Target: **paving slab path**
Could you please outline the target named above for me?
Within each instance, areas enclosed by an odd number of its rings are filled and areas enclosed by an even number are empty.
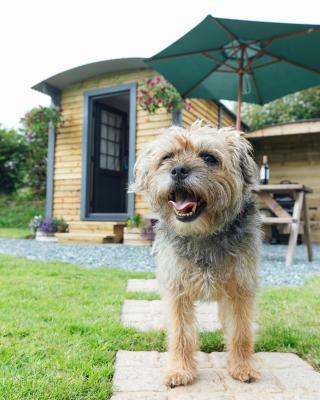
[[[130,292],[144,292],[149,293],[154,292],[154,293],[158,292],[158,284],[156,279],[129,279],[128,282],[127,287],[127,291]]]
[[[136,328],[136,329],[141,331],[158,330],[164,330],[166,325],[163,310],[163,304],[161,300],[154,300],[150,301],[142,300],[125,300],[122,308],[121,321],[124,326]],[[199,331],[212,331],[222,328],[218,319],[217,303],[196,303],[196,316],[198,323]]]
[[[197,381],[192,385],[170,389],[163,384],[163,377],[167,357],[167,353],[152,352],[141,352],[119,351],[116,358],[115,371],[113,382],[113,393],[112,400],[258,400],[320,400],[320,374],[313,370],[311,366],[294,354],[286,353],[259,353],[255,354],[256,365],[262,376],[259,381],[249,384],[240,382],[231,378],[226,369],[226,353],[198,353],[198,365],[199,371]]]
[[[165,329],[165,322],[163,310],[163,305],[161,300],[153,300],[149,301],[141,300],[126,300],[123,306],[121,318],[122,325],[133,327],[141,331],[156,330],[161,330]],[[221,328],[221,325],[218,319],[218,313],[217,304],[213,302],[207,303],[197,303],[196,304],[196,316],[198,323],[199,331],[213,331]],[[144,293],[158,292],[158,285],[156,279],[128,279],[127,292],[146,292]]]
[[[117,352],[113,382],[113,394],[111,400],[258,400],[320,400],[320,375],[307,363],[294,354],[288,353],[259,353],[255,354],[256,367],[262,375],[260,380],[250,384],[240,382],[231,378],[227,371],[226,364],[226,353],[197,353],[198,363],[198,378],[194,384],[170,389],[163,384],[165,368],[168,354],[154,351],[144,352],[133,352],[121,350]],[[141,330],[158,329],[164,328],[164,322],[161,317],[162,304],[160,300],[147,301],[143,300],[125,300],[123,307],[121,320],[124,325],[131,326]],[[196,304],[196,313],[200,330],[213,330],[220,327],[217,316],[217,303]],[[157,292],[157,280],[129,280],[127,290],[135,292]]]
[[[125,300],[122,310],[121,321],[124,326],[131,327],[141,331],[157,330],[161,330],[165,329],[165,316],[163,304],[161,300]],[[210,302],[206,303],[200,302],[196,302],[196,315],[199,331],[203,332],[221,329],[221,324],[218,318],[218,308],[216,302]],[[158,290],[157,279],[128,279],[127,292],[134,292],[157,293]],[[253,327],[257,330],[258,326],[256,323]]]

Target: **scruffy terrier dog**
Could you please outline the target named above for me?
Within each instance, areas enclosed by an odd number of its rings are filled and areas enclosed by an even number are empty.
[[[135,168],[135,180],[132,190],[144,194],[154,212],[159,216],[156,237],[156,252],[158,264],[158,279],[167,308],[168,318],[169,364],[165,379],[166,385],[171,387],[193,383],[196,377],[195,353],[198,348],[194,304],[194,300],[217,300],[219,310],[219,318],[223,326],[228,353],[228,369],[232,377],[244,382],[250,382],[259,378],[259,374],[254,368],[252,359],[253,347],[253,329],[252,325],[257,282],[256,271],[260,246],[260,224],[251,190],[256,180],[256,166],[251,156],[251,145],[235,130],[217,130],[197,122],[189,130],[174,126],[168,129],[146,148],[137,161]]]

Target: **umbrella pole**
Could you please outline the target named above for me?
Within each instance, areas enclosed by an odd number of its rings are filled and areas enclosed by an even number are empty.
[[[242,100],[243,84],[243,74],[241,71],[239,74],[239,86],[237,104],[237,110],[236,125],[236,129],[239,131],[241,131],[241,104]]]

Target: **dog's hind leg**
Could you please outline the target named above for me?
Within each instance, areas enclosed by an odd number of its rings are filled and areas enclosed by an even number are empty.
[[[230,297],[223,299],[225,334],[228,351],[228,370],[232,377],[243,382],[251,382],[259,379],[260,375],[254,368],[252,359],[254,342],[253,328],[254,302],[254,296],[251,294],[241,294],[233,292]]]
[[[170,294],[166,300],[167,304],[168,330],[168,345],[169,355],[168,366],[165,378],[165,384],[170,387],[182,385],[190,384],[196,379],[196,366],[195,353],[198,348],[197,330],[193,303],[189,297],[185,296],[176,297]]]

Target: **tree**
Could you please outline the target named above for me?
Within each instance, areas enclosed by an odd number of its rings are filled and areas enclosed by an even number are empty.
[[[263,106],[245,103],[242,108],[242,120],[253,130],[259,129],[272,124],[291,122],[299,120],[304,120],[320,118],[320,86],[308,89],[280,98]]]
[[[26,173],[26,162],[28,154],[28,144],[24,136],[18,134],[14,129],[8,130],[1,126],[0,127],[0,193],[10,194],[23,185],[25,181]]]

